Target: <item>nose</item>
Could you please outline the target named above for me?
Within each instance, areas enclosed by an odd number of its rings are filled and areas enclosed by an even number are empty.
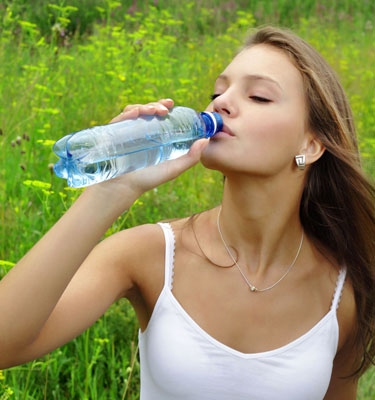
[[[216,97],[213,102],[214,111],[224,114],[231,117],[235,116],[236,112],[237,112],[237,108],[236,104],[234,100],[233,94],[231,94],[229,90],[228,90]]]

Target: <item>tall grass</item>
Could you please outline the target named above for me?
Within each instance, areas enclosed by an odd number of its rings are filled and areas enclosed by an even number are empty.
[[[13,0],[0,4],[0,90],[0,138],[1,160],[0,177],[1,215],[0,276],[4,274],[40,237],[72,203],[80,191],[66,188],[65,183],[52,175],[51,166],[56,160],[51,151],[51,144],[66,133],[107,121],[129,103],[144,102],[170,96],[179,104],[202,110],[208,102],[214,79],[232,57],[249,28],[266,23],[290,26],[321,51],[338,72],[349,95],[357,123],[364,164],[370,174],[375,174],[374,158],[375,146],[375,82],[373,68],[375,57],[374,3],[369,0],[355,3],[346,0],[327,2],[297,0],[240,1],[208,0],[177,2],[171,0],[142,2],[133,1],[93,0],[62,2],[36,0],[31,8],[26,0]],[[0,373],[0,399],[138,399],[139,366],[137,356],[137,326],[133,312],[126,301],[119,301],[96,324],[80,337],[44,358]],[[115,222],[107,234],[135,224],[186,215],[219,203],[222,183],[220,175],[197,166],[175,180],[143,195],[130,210]],[[375,389],[375,374],[371,370],[361,381],[359,399],[371,399]]]

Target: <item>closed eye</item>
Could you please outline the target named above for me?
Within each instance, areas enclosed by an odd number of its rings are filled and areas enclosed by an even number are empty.
[[[211,94],[210,97],[211,102],[212,101],[216,99],[216,98],[220,96],[220,94]]]
[[[271,100],[267,98],[259,96],[251,96],[248,98],[250,98],[255,101],[261,103],[267,103],[271,102]],[[211,95],[210,96],[210,100],[212,101],[214,100],[222,94],[213,94]]]
[[[259,103],[271,103],[271,100],[264,97],[256,96],[250,96],[250,100],[251,99]]]
[[[250,96],[251,99],[257,102],[262,103],[267,103],[271,102],[271,100],[263,97],[257,96]]]

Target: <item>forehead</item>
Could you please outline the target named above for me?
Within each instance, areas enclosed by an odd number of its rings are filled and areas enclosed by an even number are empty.
[[[232,61],[223,72],[223,76],[229,79],[239,78],[248,75],[263,76],[273,80],[278,83],[281,88],[286,88],[292,85],[303,89],[303,83],[302,76],[298,69],[295,66],[292,60],[281,50],[269,45],[261,44],[246,48],[236,55]]]

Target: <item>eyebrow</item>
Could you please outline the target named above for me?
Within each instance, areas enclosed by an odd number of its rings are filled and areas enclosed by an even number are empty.
[[[254,81],[262,80],[275,84],[281,91],[282,89],[279,83],[268,75],[258,74],[247,74],[246,76],[245,74],[245,79],[250,80],[256,80]],[[229,78],[224,74],[222,74],[218,76],[217,80],[223,80],[227,82],[229,81]]]

